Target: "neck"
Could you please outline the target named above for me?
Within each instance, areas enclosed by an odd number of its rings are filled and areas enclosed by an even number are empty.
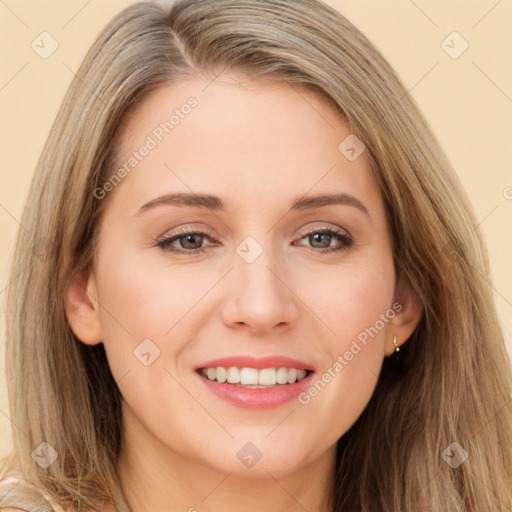
[[[204,512],[222,510],[226,512],[240,511],[249,512],[295,512],[312,509],[317,512],[331,512],[329,494],[335,467],[336,445],[308,465],[297,469],[279,478],[272,476],[271,471],[266,471],[268,478],[250,478],[238,476],[235,471],[222,473],[198,461],[192,461],[163,445],[137,421],[133,421],[133,415],[126,406],[124,417],[123,441],[119,462],[119,475],[128,511],[147,512],[166,512],[173,511]]]

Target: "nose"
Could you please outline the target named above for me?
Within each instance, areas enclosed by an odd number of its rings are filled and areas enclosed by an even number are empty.
[[[239,258],[235,263],[235,267],[231,273],[231,280],[232,286],[229,292],[229,297],[224,304],[222,312],[223,321],[229,328],[245,329],[255,334],[270,334],[287,330],[296,324],[299,313],[297,299],[289,284],[282,266],[278,267],[268,251],[264,251],[256,261],[248,263]]]

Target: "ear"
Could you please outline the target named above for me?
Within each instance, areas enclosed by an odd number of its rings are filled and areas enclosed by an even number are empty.
[[[73,332],[79,340],[88,345],[95,345],[103,342],[99,316],[99,305],[97,300],[96,285],[94,273],[87,268],[74,274],[69,282],[65,292],[64,303],[67,318],[70,326]]]
[[[396,336],[397,345],[399,346],[406,342],[412,334],[420,322],[423,312],[423,306],[416,292],[412,286],[408,278],[402,274],[395,289],[395,294],[393,304],[398,304],[394,309],[397,313],[389,322],[386,329],[386,338],[385,353],[387,357],[395,351],[395,347],[393,343],[393,337]],[[401,306],[400,310],[398,306]]]

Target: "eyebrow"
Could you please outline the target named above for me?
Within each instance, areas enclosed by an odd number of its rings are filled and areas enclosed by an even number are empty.
[[[216,211],[226,211],[225,203],[217,196],[208,194],[188,193],[169,193],[157,197],[144,204],[138,211],[136,215],[161,205],[172,205],[176,206],[201,208]],[[290,204],[289,211],[298,211],[318,208],[331,205],[345,205],[352,206],[360,210],[371,218],[367,208],[360,200],[355,197],[345,193],[339,193],[335,194],[321,194],[306,197],[302,196],[296,199]]]

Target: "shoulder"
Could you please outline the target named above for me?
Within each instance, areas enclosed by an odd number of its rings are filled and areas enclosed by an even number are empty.
[[[64,510],[59,506],[43,491],[39,489],[24,479],[22,475],[16,474],[11,475],[0,475],[0,512],[29,512],[35,510],[39,512],[64,512]]]

